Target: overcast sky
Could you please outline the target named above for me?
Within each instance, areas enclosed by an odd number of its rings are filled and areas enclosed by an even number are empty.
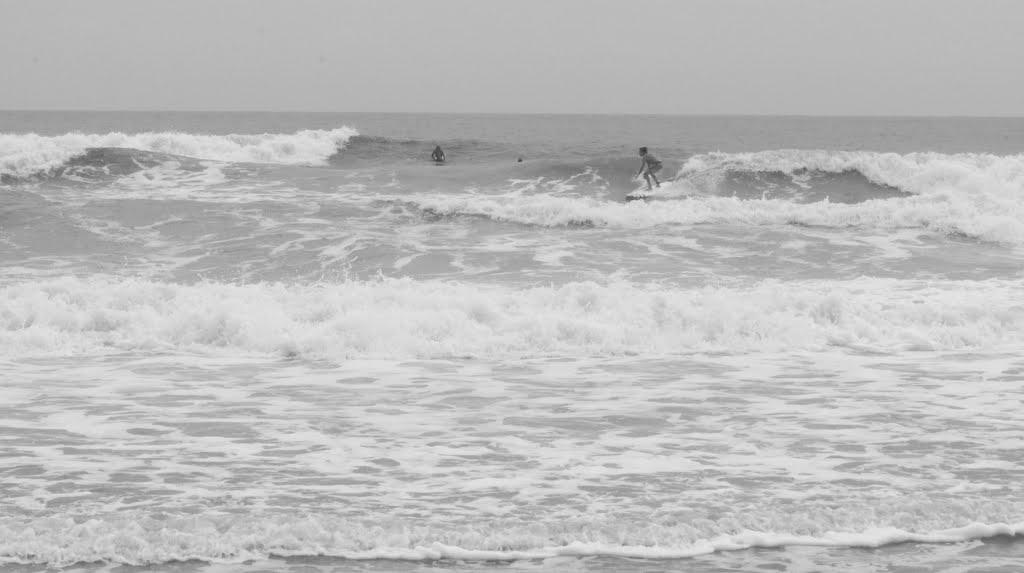
[[[104,109],[610,113],[876,115],[1024,115],[1024,0],[89,0],[0,0],[0,109]]]

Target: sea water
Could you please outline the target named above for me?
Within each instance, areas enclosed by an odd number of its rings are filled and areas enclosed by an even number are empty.
[[[0,130],[0,571],[627,571],[1019,571],[1024,562],[1024,119],[2,112]],[[662,185],[645,201],[625,201],[639,183],[637,147],[646,145],[664,164]],[[428,161],[434,145],[442,145],[449,162]]]

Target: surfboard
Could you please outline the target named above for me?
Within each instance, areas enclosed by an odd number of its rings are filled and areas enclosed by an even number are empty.
[[[655,187],[649,191],[646,187],[640,187],[642,188],[632,191],[626,195],[626,202],[630,201],[650,198],[657,195],[660,187]],[[674,177],[660,181],[661,187],[675,180],[677,178]]]

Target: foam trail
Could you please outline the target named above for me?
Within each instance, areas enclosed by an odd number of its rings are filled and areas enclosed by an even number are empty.
[[[153,132],[130,134],[115,132],[104,134],[69,133],[56,136],[42,136],[35,134],[0,134],[0,174],[22,178],[53,170],[94,148],[127,148],[216,161],[300,165],[322,165],[357,132],[347,126],[331,130],[303,130],[291,134],[227,135],[207,135],[172,132]]]
[[[340,360],[355,358],[601,356],[632,354],[674,354],[707,351],[736,353],[819,350],[835,347],[886,352],[925,350],[999,350],[1024,345],[1024,286],[1018,281],[906,281],[864,278],[852,281],[765,282],[746,288],[711,287],[684,289],[655,285],[572,283],[557,287],[515,288],[405,279],[314,285],[253,284],[243,285],[209,283],[178,285],[141,280],[98,277],[86,280],[75,278],[27,282],[0,288],[0,353],[8,357],[88,355],[115,352],[186,352],[299,356]]]
[[[776,199],[743,200],[732,197],[700,197],[652,203],[637,201],[622,203],[582,197],[569,197],[544,194],[526,196],[515,193],[496,195],[460,194],[412,194],[375,197],[390,202],[410,205],[427,212],[445,216],[481,216],[500,221],[549,227],[587,225],[637,229],[665,225],[725,224],[751,226],[798,225],[834,228],[857,228],[880,229],[923,228],[947,234],[959,234],[995,243],[1024,244],[1024,198],[997,199],[984,194],[971,195],[951,190],[947,193],[888,199],[877,199],[851,204],[827,202],[801,203]]]
[[[510,561],[568,556],[612,556],[651,559],[679,559],[722,551],[793,546],[874,547],[906,542],[951,543],[1002,535],[1009,536],[1024,534],[1024,523],[973,523],[934,531],[925,527],[917,531],[885,526],[854,530],[829,530],[825,526],[843,527],[837,523],[802,524],[815,532],[739,530],[731,531],[729,523],[708,522],[690,525],[573,523],[552,526],[542,523],[528,525],[506,524],[496,529],[463,527],[444,529],[406,524],[369,523],[322,516],[293,517],[210,515],[163,515],[151,517],[132,512],[122,517],[81,519],[55,517],[25,521],[13,518],[0,518],[0,563],[43,564],[53,567],[99,562],[146,565],[194,560],[219,563],[237,563],[280,556],[326,556],[355,559]]]

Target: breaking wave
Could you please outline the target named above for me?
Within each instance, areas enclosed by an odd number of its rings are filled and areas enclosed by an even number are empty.
[[[817,200],[827,197],[844,202],[877,198],[878,193],[886,190],[915,195],[932,195],[952,191],[976,195],[984,195],[994,200],[1015,200],[1018,204],[1024,187],[1024,155],[1002,156],[974,153],[948,155],[928,152],[903,154],[860,151],[788,150],[773,150],[753,153],[709,153],[692,156],[684,163],[677,176],[695,189],[704,192],[736,192],[745,186],[758,194],[772,190],[781,183],[796,189],[815,191]],[[858,180],[873,185],[876,189],[849,188],[849,184]],[[851,190],[859,197],[848,197]]]
[[[665,286],[583,282],[523,289],[404,279],[313,285],[199,283],[192,285],[168,284],[137,279],[67,278],[14,284],[0,289],[0,351],[6,357],[91,355],[115,352],[185,352],[300,356],[320,359],[587,356],[647,354],[682,354],[707,351],[736,353],[813,350],[835,347],[882,352],[1018,348],[1024,343],[1024,286],[1016,281],[926,282],[866,278],[845,282],[766,282],[746,288],[713,287],[682,289]]]
[[[996,185],[1001,187],[1024,188],[1024,155],[1001,156],[975,153],[957,154],[945,154],[926,152],[903,154],[859,151],[793,150],[773,150],[753,153],[726,153],[718,152],[695,155],[689,158],[680,169],[678,176],[697,181],[719,182],[727,173],[746,172],[769,172],[785,174],[790,176],[817,173],[840,174],[850,172],[858,172],[875,184],[898,189],[907,193],[922,194],[948,187],[968,190],[980,185]]]
[[[225,135],[208,135],[171,132],[154,132],[131,134],[115,132],[104,134],[69,133],[56,136],[43,136],[35,134],[0,134],[0,176],[22,179],[53,171],[86,154],[92,149],[121,148],[215,161],[296,165],[323,165],[357,133],[354,129],[343,127],[331,130],[303,130],[291,134]]]
[[[622,228],[646,228],[660,225],[729,224],[750,226],[799,225],[833,228],[859,227],[881,229],[920,228],[997,243],[1024,244],[1024,208],[1017,202],[988,201],[985,197],[972,197],[953,192],[936,197],[915,196],[885,200],[873,200],[852,204],[833,203],[827,200],[811,203],[800,203],[777,199],[744,200],[734,197],[689,197],[671,201],[621,203],[582,197],[513,194],[497,195],[466,195],[422,194],[385,197],[388,202],[410,205],[433,216],[482,216],[498,221],[549,227],[568,226],[606,226]]]
[[[498,221],[551,227],[580,225],[642,228],[670,224],[800,225],[836,228],[857,227],[883,229],[918,228],[999,243],[1024,244],[1024,156],[913,154],[906,155],[859,152],[822,152],[780,151],[748,154],[713,153],[693,156],[685,163],[673,181],[663,184],[650,201],[623,203],[598,184],[596,193],[585,194],[588,184],[578,185],[572,194],[548,192],[552,186],[538,187],[538,193],[525,193],[519,188],[496,193],[408,193],[400,195],[377,195],[377,199],[411,206],[434,216],[482,216]],[[790,185],[783,192],[772,178],[787,177]]]

